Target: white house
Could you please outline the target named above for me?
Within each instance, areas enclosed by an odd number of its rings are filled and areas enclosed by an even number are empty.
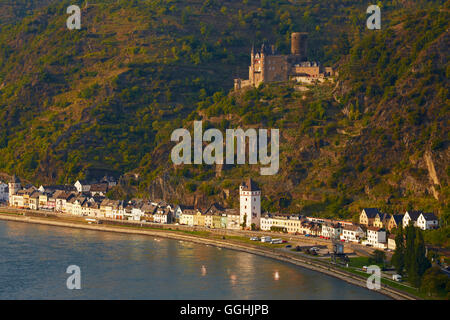
[[[176,219],[180,219],[181,215],[182,214],[184,210],[192,210],[195,208],[192,206],[179,205],[175,208],[174,213],[174,218]]]
[[[238,211],[234,209],[226,209],[225,211],[227,218],[227,229],[231,229],[238,230],[242,227],[240,227],[240,222],[242,217]]]
[[[85,202],[86,202],[86,198],[82,197],[77,197],[72,200],[69,201],[72,203],[71,214],[78,216],[83,216],[83,212],[82,207]]]
[[[332,239],[339,239],[343,229],[341,225],[340,224],[332,223],[325,223],[323,224],[322,225],[322,231],[321,235],[324,237]]]
[[[9,200],[9,189],[7,184],[5,183],[0,181],[0,202],[3,201],[5,202]]]
[[[197,210],[193,209],[184,209],[180,216],[180,224],[183,225],[193,226],[194,224],[194,217],[197,213]]]
[[[272,215],[268,214],[260,218],[260,229],[266,231],[273,230],[272,227],[276,228],[280,231],[291,233],[300,233],[302,230],[302,221],[301,216],[296,215],[282,214],[276,214]]]
[[[100,207],[98,203],[88,200],[90,201],[85,201],[83,205],[82,206],[82,214],[83,216],[96,217],[100,217]]]
[[[394,236],[394,234],[390,234],[388,237],[387,248],[394,251],[395,250],[396,250],[395,234]]]
[[[261,211],[261,191],[253,181],[249,178],[247,181],[243,182],[240,186],[240,225],[245,225],[245,229],[250,229],[253,224],[258,228],[260,227]]]
[[[365,234],[363,230],[360,226],[354,225],[348,225],[344,226],[340,235],[340,239],[352,242],[358,242],[363,238],[365,237]]]
[[[438,218],[432,213],[421,213],[417,220],[416,226],[423,230],[435,229],[439,227]]]
[[[66,204],[69,199],[76,196],[72,193],[67,193],[63,191],[56,191],[53,196],[55,199],[55,211],[60,212],[67,212]]]
[[[154,215],[154,222],[165,224],[171,223],[172,221],[172,213],[169,208],[165,207],[166,208],[158,208],[155,214]]]
[[[87,181],[83,180],[77,180],[75,184],[74,185],[77,190],[79,193],[84,192],[89,192],[91,187],[91,186]]]
[[[138,202],[140,203],[135,203],[131,205],[131,216],[133,217],[131,220],[139,221],[144,215],[144,210],[142,210],[142,208],[144,204],[143,202]]]
[[[367,243],[375,247],[380,248],[385,248],[386,246],[386,232],[384,229],[375,227],[368,227],[367,230],[367,241],[364,243]]]

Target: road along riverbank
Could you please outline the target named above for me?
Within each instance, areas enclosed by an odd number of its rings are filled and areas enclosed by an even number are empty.
[[[184,241],[188,241],[199,244],[207,244],[223,248],[241,251],[266,257],[289,263],[325,274],[367,289],[366,278],[350,273],[344,271],[330,265],[299,256],[283,250],[265,247],[247,243],[240,243],[235,239],[229,239],[225,236],[213,238],[209,238],[198,234],[189,234],[185,231],[160,229],[152,229],[147,227],[93,224],[88,224],[82,221],[74,219],[72,221],[61,218],[56,219],[50,215],[46,218],[7,213],[0,212],[0,220],[13,221],[56,226],[108,232],[116,232],[161,237]],[[417,298],[401,291],[390,287],[383,284],[378,292],[396,300],[415,300]]]

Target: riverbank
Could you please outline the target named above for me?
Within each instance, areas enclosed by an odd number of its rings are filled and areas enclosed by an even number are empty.
[[[204,231],[171,230],[148,227],[93,224],[88,224],[84,221],[79,219],[68,219],[56,218],[50,215],[46,218],[40,217],[24,216],[17,213],[0,213],[0,220],[23,222],[56,226],[108,232],[116,232],[168,238],[176,240],[187,241],[199,244],[207,244],[223,248],[241,251],[266,257],[289,263],[325,274],[367,289],[365,278],[315,260],[297,256],[293,253],[275,248],[266,246],[259,244],[246,243],[244,237],[215,235]],[[417,298],[401,291],[382,284],[382,288],[378,292],[391,298],[399,300],[412,300]]]

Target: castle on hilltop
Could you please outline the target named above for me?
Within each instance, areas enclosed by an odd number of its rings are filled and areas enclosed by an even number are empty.
[[[252,46],[251,57],[251,63],[249,67],[249,80],[238,79],[234,79],[234,89],[238,90],[246,87],[253,86],[257,87],[260,83],[276,82],[280,82],[292,80],[309,83],[317,81],[322,82],[328,77],[333,75],[333,69],[330,67],[324,67],[318,62],[308,61],[307,56],[307,33],[296,32],[291,34],[291,54],[287,55],[278,55],[273,44],[270,49],[263,44],[260,52],[256,52]]]

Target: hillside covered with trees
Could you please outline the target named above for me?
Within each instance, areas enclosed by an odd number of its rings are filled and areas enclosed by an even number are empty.
[[[101,1],[50,1],[0,2],[0,157],[0,172],[17,175],[36,183],[72,183],[79,178],[94,178],[106,172],[123,177],[121,186],[109,193],[114,197],[147,196],[200,205],[216,201],[235,207],[237,186],[243,177],[252,176],[264,189],[263,209],[344,218],[352,218],[364,207],[377,206],[388,212],[413,208],[437,213],[446,224],[449,218],[449,74],[448,53],[449,1],[398,0],[382,1],[382,29],[374,31],[366,29],[366,4],[353,0],[305,1],[243,0],[239,1],[195,0]],[[170,160],[170,135],[175,128],[191,128],[194,120],[202,120],[205,128],[275,128],[280,128],[280,172],[274,176],[259,176],[259,165],[242,165],[217,167],[205,165],[174,166]],[[309,32],[308,58],[336,68],[340,76],[321,85],[302,86],[292,83],[277,83],[239,92],[232,92],[233,78],[247,76],[250,49],[265,42],[275,44],[279,52],[287,54],[290,49],[290,34],[296,31]],[[66,29],[66,7],[77,3],[82,9],[82,29],[70,31]]]

